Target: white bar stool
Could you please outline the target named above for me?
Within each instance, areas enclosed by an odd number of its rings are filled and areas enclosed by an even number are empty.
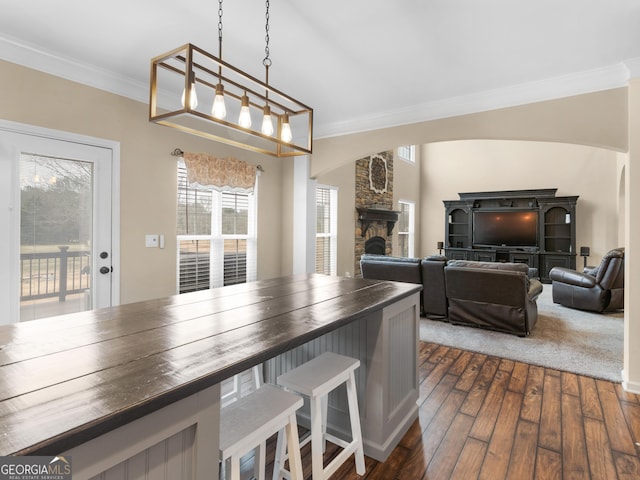
[[[354,372],[361,365],[359,360],[331,352],[327,352],[277,377],[277,383],[289,390],[308,397],[311,405],[311,435],[302,442],[301,446],[311,441],[312,457],[312,476],[314,480],[328,479],[351,455],[355,453],[356,474],[365,475],[364,454]],[[346,383],[352,441],[348,442],[327,433],[327,415],[328,393],[344,383]],[[326,440],[342,447],[342,451],[324,468],[323,455]],[[278,470],[286,457],[283,443],[278,441],[276,449],[276,458],[274,462],[274,480],[282,473]]]
[[[269,437],[278,432],[278,443],[283,443],[282,430],[286,433],[287,447],[292,456],[289,461],[291,479],[302,480],[303,476],[297,427],[296,412],[303,404],[303,399],[297,395],[285,391],[279,388],[267,384],[221,409],[220,428],[220,459],[223,463],[230,458],[230,480],[240,480],[240,460],[242,456],[259,446],[262,448]],[[265,476],[265,454],[261,452],[258,479],[263,480]]]

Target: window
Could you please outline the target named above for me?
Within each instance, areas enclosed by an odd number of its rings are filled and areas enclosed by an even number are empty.
[[[182,293],[256,280],[257,265],[256,258],[255,198],[257,191],[250,194],[211,190],[191,187],[187,181],[185,164],[180,163],[178,167],[178,212],[177,216],[178,250],[178,292]]]
[[[317,213],[316,218],[317,227],[316,232],[316,272],[324,274],[333,275],[337,275],[337,189],[332,187],[318,186],[316,189],[316,209]]]
[[[398,147],[397,152],[397,157],[409,163],[415,163],[415,145],[410,145],[408,146],[404,146]]]
[[[414,202],[404,201],[400,201],[399,204],[398,235],[399,255],[406,257],[414,257],[414,228],[415,206]]]

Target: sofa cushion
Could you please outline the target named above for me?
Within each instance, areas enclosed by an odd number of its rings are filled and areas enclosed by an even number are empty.
[[[420,258],[404,257],[398,257],[376,254],[366,253],[361,256],[361,261],[388,262],[411,263],[417,264],[422,260]]]
[[[524,263],[496,262],[485,262],[465,260],[449,260],[448,266],[456,267],[475,268],[489,269],[522,272],[528,275],[529,271],[528,265]]]
[[[422,284],[420,265],[421,260],[416,258],[393,257],[381,255],[366,254],[361,257],[361,269],[363,278],[368,278],[382,280],[387,280],[411,283]]]

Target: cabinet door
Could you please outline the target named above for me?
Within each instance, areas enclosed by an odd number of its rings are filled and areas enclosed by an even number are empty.
[[[496,252],[494,251],[473,251],[471,257],[472,260],[486,262],[495,262],[496,260]]]
[[[575,257],[568,255],[544,255],[543,267],[543,271],[541,273],[541,277],[543,281],[550,282],[549,275],[549,271],[554,267],[575,268]]]
[[[538,268],[538,255],[536,254],[525,253],[515,252],[510,252],[509,257],[509,261],[513,263],[523,263],[527,264],[530,268]]]
[[[459,249],[445,249],[445,254],[449,260],[467,260],[467,250]]]

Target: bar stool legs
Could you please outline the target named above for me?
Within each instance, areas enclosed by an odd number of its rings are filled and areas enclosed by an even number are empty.
[[[327,352],[306,363],[278,377],[277,382],[289,390],[310,398],[311,414],[311,433],[310,438],[304,439],[301,446],[311,441],[312,459],[312,474],[314,480],[328,479],[353,453],[355,457],[356,471],[357,475],[365,475],[365,467],[363,446],[354,372],[360,365],[359,360],[329,352]],[[352,440],[349,442],[327,433],[327,413],[328,393],[344,383],[346,384]],[[326,440],[344,448],[325,468],[323,462],[323,454],[325,450]],[[282,464],[284,458],[283,445],[279,442],[276,449],[276,463],[278,458]],[[274,466],[274,480],[281,478],[275,476],[276,470]]]

